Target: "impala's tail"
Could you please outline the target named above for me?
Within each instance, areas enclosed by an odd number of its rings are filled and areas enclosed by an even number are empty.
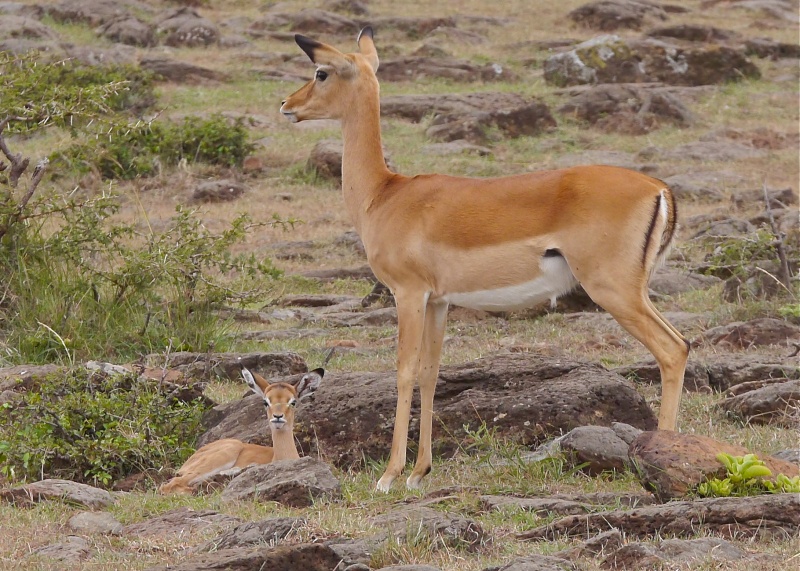
[[[643,267],[651,274],[663,263],[671,248],[674,239],[677,226],[677,207],[673,192],[665,186],[656,198],[654,208],[646,235],[644,245],[642,261]]]

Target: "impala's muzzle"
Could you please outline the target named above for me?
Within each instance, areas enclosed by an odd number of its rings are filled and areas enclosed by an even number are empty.
[[[290,122],[294,123],[299,122],[294,112],[286,109],[286,101],[284,100],[280,109],[280,111]]]

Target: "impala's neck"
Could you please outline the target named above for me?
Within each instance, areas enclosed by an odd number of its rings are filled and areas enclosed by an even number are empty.
[[[292,459],[298,459],[299,455],[296,448],[294,440],[293,431],[289,426],[279,430],[271,429],[273,449],[273,461]]]
[[[342,177],[343,193],[346,207],[357,232],[360,234],[364,216],[372,199],[380,190],[391,174],[385,163],[381,141],[379,92],[377,89],[352,104],[348,113],[342,118],[343,148]]]

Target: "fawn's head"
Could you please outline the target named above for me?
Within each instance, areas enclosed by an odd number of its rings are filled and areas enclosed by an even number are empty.
[[[242,367],[242,376],[253,392],[262,397],[269,417],[270,428],[274,431],[293,430],[296,403],[303,397],[313,392],[320,386],[324,373],[324,369],[319,368],[307,373],[298,381],[294,384],[286,382],[280,382],[270,383],[260,375],[252,373],[247,369]]]
[[[317,66],[314,78],[282,102],[281,113],[292,122],[314,119],[339,119],[365,99],[373,96],[380,90],[375,73],[378,69],[379,61],[373,40],[373,32],[371,27],[364,27],[357,37],[359,52],[345,54],[330,46],[298,34],[294,37],[299,46]]]

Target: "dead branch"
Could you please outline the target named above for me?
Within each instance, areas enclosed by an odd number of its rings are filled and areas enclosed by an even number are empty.
[[[778,254],[780,264],[780,268],[777,276],[783,286],[789,291],[791,291],[791,284],[790,282],[791,276],[784,242],[786,235],[780,232],[776,223],[771,207],[766,184],[766,181],[762,186],[764,195],[765,205],[773,234],[776,238],[774,244]]]
[[[11,120],[19,120],[20,118],[8,116],[0,121],[0,150],[11,163],[11,168],[9,174],[9,184],[13,190],[17,187],[19,179],[25,171],[29,165],[30,160],[23,157],[21,153],[13,154],[7,146],[3,132]]]

